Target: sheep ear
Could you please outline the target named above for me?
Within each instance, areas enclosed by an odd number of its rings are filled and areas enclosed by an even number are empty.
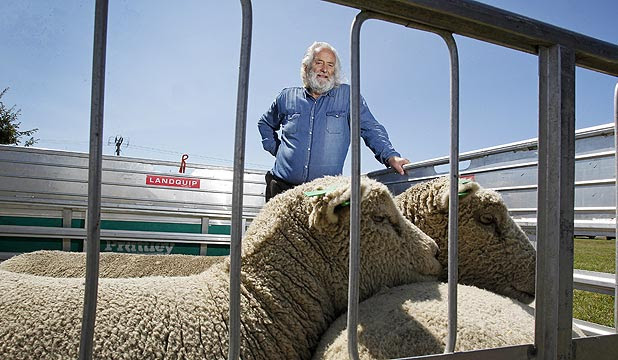
[[[480,185],[476,182],[466,179],[460,179],[458,185],[458,194],[460,200],[467,198],[474,193],[480,188]],[[450,192],[450,187],[448,181],[445,181],[441,191],[440,205],[443,210],[448,208]]]
[[[309,223],[310,227],[314,227],[319,229],[328,227],[339,224],[340,214],[342,210],[349,206],[351,193],[349,184],[342,185],[336,185],[323,189],[318,189],[313,191],[305,192],[306,196],[314,197],[312,201],[313,208],[309,217]],[[366,193],[366,188],[361,182],[361,199],[365,197]]]

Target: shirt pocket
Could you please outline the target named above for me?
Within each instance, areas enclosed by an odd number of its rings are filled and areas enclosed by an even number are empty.
[[[330,111],[326,113],[327,124],[326,129],[328,133],[335,134],[339,134],[344,132],[349,127],[347,119],[346,112],[344,111]]]
[[[295,134],[297,131],[299,125],[300,117],[300,113],[293,113],[291,114],[285,115],[285,120],[283,124],[283,132],[287,134]]]

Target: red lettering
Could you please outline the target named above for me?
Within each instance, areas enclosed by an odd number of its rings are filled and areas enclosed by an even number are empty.
[[[189,188],[200,188],[200,179],[190,178],[177,177],[154,175],[147,175],[145,184],[149,185],[162,186],[167,186]]]

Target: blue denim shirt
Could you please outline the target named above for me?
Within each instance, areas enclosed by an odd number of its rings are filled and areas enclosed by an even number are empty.
[[[314,99],[305,88],[297,87],[283,89],[269,109],[258,121],[258,126],[262,139],[263,148],[275,157],[275,162],[271,171],[276,176],[292,184],[300,184],[327,175],[341,175],[350,142],[350,85],[342,84],[316,99]],[[361,99],[360,122],[361,136],[380,162],[388,166],[387,159],[393,156],[401,156],[395,150],[390,142],[385,128],[373,117],[364,99]],[[281,136],[276,132],[281,130]]]

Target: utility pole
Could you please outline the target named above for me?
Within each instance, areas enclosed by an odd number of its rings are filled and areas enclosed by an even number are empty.
[[[115,139],[116,151],[116,155],[119,156],[121,151],[120,149],[123,141],[123,137],[121,136],[116,136]]]

